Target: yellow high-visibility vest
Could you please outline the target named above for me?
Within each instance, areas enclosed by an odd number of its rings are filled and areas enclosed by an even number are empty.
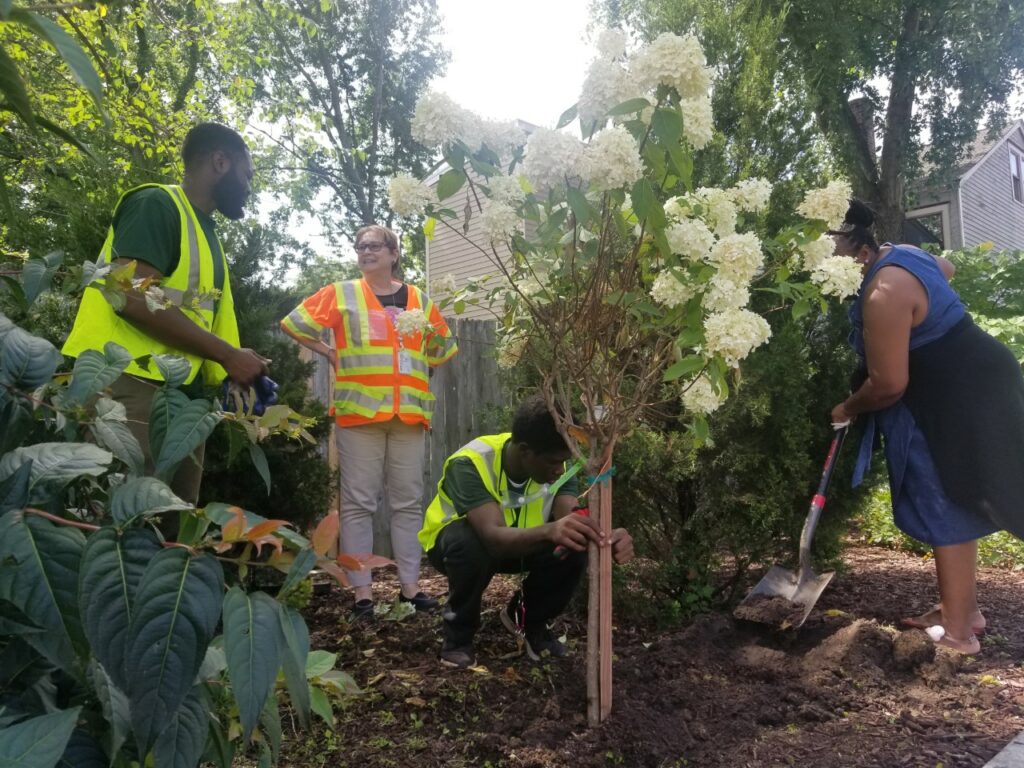
[[[201,370],[206,384],[219,384],[228,374],[218,363],[167,346],[149,336],[115,312],[98,287],[90,285],[85,290],[72,330],[61,352],[75,358],[87,349],[101,350],[108,341],[121,345],[135,358],[156,354],[172,354],[185,358],[192,368],[184,383],[192,383]],[[164,277],[160,284],[166,298],[179,307],[186,301],[186,297],[209,293],[215,289],[213,253],[196,214],[181,187],[176,185],[144,184],[125,192],[118,202],[118,208],[127,196],[143,188],[152,187],[160,188],[169,195],[179,213],[181,238],[180,256],[176,269],[169,275]],[[193,310],[184,311],[186,317],[235,347],[240,346],[226,259],[223,266],[224,280],[219,301],[207,299],[200,303],[199,318]],[[124,372],[143,378],[159,380],[163,378],[155,365],[144,368],[133,361]],[[97,261],[97,265],[106,265],[118,257],[113,254],[114,231],[112,225]]]

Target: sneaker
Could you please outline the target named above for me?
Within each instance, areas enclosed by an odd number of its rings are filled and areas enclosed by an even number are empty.
[[[514,618],[509,606],[505,606],[501,611],[499,615],[502,625],[514,636],[521,641],[524,634],[523,628],[519,626]]]
[[[403,603],[412,603],[417,612],[424,611],[431,611],[437,609],[440,604],[438,600],[420,591],[410,598],[399,592],[399,601]]]
[[[440,657],[441,664],[452,668],[465,669],[475,665],[475,655],[471,644],[457,646],[451,645],[446,641],[442,646]]]
[[[370,599],[361,599],[354,603],[350,616],[350,621],[365,621],[374,618],[374,602]]]
[[[564,644],[560,642],[545,624],[538,627],[527,627],[525,631],[526,649],[528,656],[535,661],[539,661],[546,652],[551,658],[564,658],[567,654],[567,650]]]

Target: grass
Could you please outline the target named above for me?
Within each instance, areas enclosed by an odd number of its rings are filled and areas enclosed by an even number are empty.
[[[865,497],[854,518],[857,523],[863,540],[874,545],[925,555],[931,553],[931,547],[901,532],[895,525],[893,521],[890,492],[887,485],[881,484],[872,489]],[[1024,570],[1024,542],[1005,532],[1001,531],[979,540],[979,564],[1016,570]]]

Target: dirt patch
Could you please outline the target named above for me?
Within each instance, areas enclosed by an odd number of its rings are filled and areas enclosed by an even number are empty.
[[[781,596],[755,595],[749,595],[733,612],[734,616],[741,620],[764,624],[781,628],[787,628],[798,624],[803,617],[805,610],[804,603],[793,602]]]
[[[990,626],[979,656],[965,659],[932,645],[920,631],[897,632],[898,618],[921,612],[935,602],[933,564],[912,556],[876,549],[854,549],[800,631],[784,633],[734,620],[727,613],[704,615],[678,631],[660,631],[644,626],[617,625],[614,706],[611,718],[595,730],[586,727],[582,616],[571,616],[558,627],[565,632],[572,655],[563,661],[534,664],[518,653],[516,641],[502,628],[496,614],[516,586],[511,579],[497,578],[488,592],[477,647],[479,671],[447,671],[438,666],[439,616],[351,627],[345,622],[352,598],[335,591],[308,611],[314,646],[334,650],[365,691],[341,710],[335,730],[302,735],[287,732],[281,766],[460,768],[606,768],[610,766],[732,768],[800,768],[981,767],[1024,727],[1024,574],[982,569],[978,591]],[[444,591],[444,579],[431,579],[427,590]]]

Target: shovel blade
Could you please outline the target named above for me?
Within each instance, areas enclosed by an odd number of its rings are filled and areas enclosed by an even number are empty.
[[[774,625],[782,629],[798,628],[804,623],[820,596],[834,576],[834,571],[819,575],[807,570],[801,578],[793,571],[773,565],[742,602],[736,608],[734,615],[741,619]]]

